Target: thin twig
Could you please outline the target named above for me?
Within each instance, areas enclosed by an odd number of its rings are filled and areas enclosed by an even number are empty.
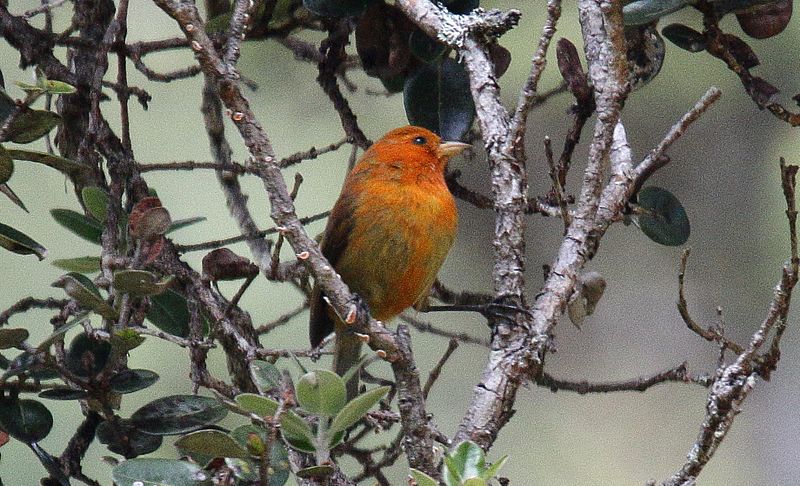
[[[423,388],[423,395],[426,400],[432,387],[440,375],[445,364],[453,353],[459,346],[459,341],[456,339],[451,339],[448,344],[448,346],[443,355],[431,371],[427,380]]]
[[[547,373],[543,373],[536,380],[537,385],[548,388],[553,392],[562,391],[572,391],[582,395],[593,393],[606,393],[624,391],[632,391],[643,392],[651,387],[662,383],[671,382],[694,383],[706,387],[711,385],[712,379],[705,375],[693,376],[688,373],[686,368],[687,364],[685,362],[675,367],[650,376],[633,378],[629,380],[594,383],[586,381],[574,381],[557,379]]]

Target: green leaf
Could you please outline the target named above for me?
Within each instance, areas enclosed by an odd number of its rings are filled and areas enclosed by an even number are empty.
[[[253,360],[250,364],[250,374],[258,390],[262,394],[264,394],[271,390],[280,386],[282,379],[281,373],[280,372],[275,365],[269,362],[260,360]]]
[[[687,5],[686,0],[639,0],[628,4],[623,7],[624,25],[640,25],[649,23],[683,8]]]
[[[74,299],[83,307],[89,309],[106,318],[114,320],[117,316],[116,310],[107,302],[102,297],[92,281],[83,275],[75,272],[71,272],[62,276],[51,285],[54,287],[63,288],[66,294]]]
[[[138,458],[125,461],[115,466],[112,472],[112,478],[117,486],[203,486],[212,484],[210,474],[202,470],[198,465],[183,461],[154,458]]]
[[[0,246],[12,252],[23,255],[35,254],[39,260],[45,259],[47,253],[47,249],[23,233],[9,226],[0,223]]]
[[[40,94],[44,93],[44,89],[41,87],[19,81],[15,81],[14,84],[27,93]]]
[[[67,83],[55,80],[43,79],[39,80],[38,84],[46,93],[55,95],[59,95],[72,94],[76,92],[76,88],[71,85]]]
[[[190,218],[187,218],[174,221],[172,223],[167,230],[165,234],[169,234],[179,230],[207,220],[207,217],[194,217]]]
[[[421,471],[412,468],[410,471],[411,475],[416,482],[417,486],[439,486],[439,483],[437,481]]]
[[[480,476],[487,481],[489,481],[495,477],[496,477],[500,470],[506,462],[509,456],[505,455],[488,467],[484,471]]]
[[[120,270],[113,273],[113,287],[118,291],[130,294],[134,296],[146,296],[160,294],[164,292],[174,280],[174,276],[168,276],[159,280],[155,274],[142,270]]]
[[[101,267],[101,261],[100,257],[90,256],[85,256],[83,257],[79,257],[67,259],[58,259],[51,262],[57,268],[70,272],[75,272],[85,274],[94,273],[100,271]]]
[[[62,157],[44,152],[18,149],[6,149],[7,154],[12,158],[16,160],[21,160],[34,162],[43,164],[69,175],[75,175],[92,170],[87,165]]]
[[[280,417],[281,433],[285,440],[294,448],[306,452],[316,452],[316,448],[314,447],[315,435],[309,424],[298,415],[292,411],[284,411]]]
[[[461,480],[480,477],[485,468],[485,455],[483,450],[475,443],[471,441],[465,441],[460,444],[447,456],[450,460],[445,459],[445,467],[442,473],[447,476],[455,472]]]
[[[13,160],[4,147],[0,144],[0,184],[4,184],[10,179],[13,174],[14,170],[14,164]]]
[[[187,433],[217,422],[227,415],[227,410],[220,402],[213,398],[193,395],[172,395],[155,400],[137,410],[130,418],[130,423],[135,427],[146,433],[157,435],[175,435]]]
[[[342,409],[347,402],[347,394],[344,381],[336,373],[326,370],[315,370],[303,375],[299,380],[296,386],[296,393],[299,405],[307,412],[328,417],[333,417]]]
[[[120,329],[114,332],[111,337],[111,344],[115,351],[122,354],[126,354],[139,346],[147,339],[132,328],[126,328],[124,329]]]
[[[359,420],[390,391],[390,386],[382,386],[366,392],[358,396],[345,405],[343,409],[336,415],[328,431],[329,437],[333,437],[339,432],[343,431],[353,425]]]
[[[25,328],[0,328],[0,349],[6,349],[15,348],[28,339],[29,333]]]
[[[663,36],[677,46],[690,52],[700,52],[706,49],[706,44],[703,34],[685,25],[675,23],[664,27],[661,32]]]
[[[304,468],[299,470],[295,473],[298,478],[305,479],[316,478],[314,479],[323,480],[332,475],[335,470],[333,466],[325,464],[323,465],[317,465]]]
[[[114,453],[122,455],[127,458],[132,458],[140,455],[147,454],[156,450],[160,447],[163,441],[162,436],[147,434],[131,426],[127,420],[122,420],[115,423],[105,421],[99,424],[96,435],[99,441],[107,446],[108,450]]]
[[[462,65],[450,58],[443,58],[441,63],[423,64],[411,75],[407,77],[404,89],[404,104],[407,117],[410,124],[424,127],[440,135],[441,139],[456,141],[461,139],[471,127],[476,113],[469,85],[469,78]]]
[[[487,481],[482,478],[478,477],[479,478],[470,478],[465,480],[462,484],[464,486],[487,486]]]
[[[110,388],[114,391],[121,394],[128,394],[150,387],[159,379],[159,375],[151,370],[143,369],[129,369],[119,372],[110,379]]]
[[[303,0],[303,6],[315,14],[320,16],[329,17],[342,17],[355,16],[361,13],[368,5],[377,0]]]
[[[42,391],[37,395],[41,398],[56,400],[76,400],[88,398],[88,393],[84,390],[76,389],[56,388]]]
[[[450,486],[462,486],[463,479],[458,471],[458,466],[456,462],[453,458],[447,455],[443,459],[443,473],[444,481],[445,485]]]
[[[188,337],[189,333],[189,324],[190,316],[186,299],[180,294],[168,288],[165,292],[150,297],[151,306],[146,315],[147,320],[163,331],[181,337]]]
[[[199,453],[214,457],[232,457],[245,459],[250,457],[247,451],[243,448],[231,437],[227,434],[223,432],[215,430],[201,430],[185,435],[176,441],[175,446],[190,453]]]
[[[408,43],[411,53],[419,59],[427,63],[438,61],[448,48],[445,45],[429,36],[421,29],[417,28],[411,32]]]
[[[35,141],[44,136],[57,126],[61,121],[60,115],[49,111],[41,110],[29,110],[20,113],[14,120],[7,134],[7,138],[11,141],[16,143],[25,144]]]
[[[109,195],[102,189],[96,186],[86,186],[81,191],[81,197],[84,204],[91,216],[101,223],[105,223],[107,216],[107,209],[109,202]]]
[[[249,412],[262,417],[273,416],[275,415],[279,407],[279,403],[276,401],[260,395],[249,393],[243,393],[235,396],[235,401],[239,407]]]
[[[3,396],[0,400],[0,427],[10,435],[18,440],[27,444],[38,442],[45,438],[51,430],[53,425],[53,417],[47,407],[38,401],[27,399],[17,399]]]
[[[102,224],[96,220],[78,212],[67,209],[56,208],[50,211],[53,218],[62,226],[69,230],[76,235],[92,243],[100,245],[103,228]]]
[[[68,369],[79,376],[85,377],[89,376],[93,376],[102,370],[105,366],[111,354],[111,345],[107,341],[95,340],[90,337],[85,333],[80,333],[73,338],[68,349],[65,364]]]
[[[641,190],[638,195],[638,204],[644,211],[638,218],[638,226],[645,234],[649,238],[657,243],[668,246],[678,246],[684,244],[690,236],[690,223],[687,215],[679,200],[671,193],[664,189],[650,186]]]

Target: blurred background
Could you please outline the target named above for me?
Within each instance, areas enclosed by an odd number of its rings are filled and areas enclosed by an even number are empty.
[[[777,158],[800,164],[798,132],[755,106],[723,63],[704,53],[690,54],[669,43],[661,75],[630,96],[622,116],[636,160],[640,160],[712,84],[724,95],[669,151],[672,161],[649,182],[670,190],[684,203],[692,223],[686,291],[691,313],[705,326],[716,322],[716,308],[721,305],[730,338],[744,343],[763,319],[789,248]],[[644,392],[583,396],[531,386],[519,391],[515,415],[490,452],[489,460],[511,455],[502,473],[518,485],[638,485],[666,478],[682,464],[702,425],[707,391],[696,385],[664,384]],[[607,233],[590,268],[602,273],[609,284],[596,312],[578,330],[565,318],[555,330],[558,353],[548,356],[547,372],[562,379],[600,381],[646,376],[687,361],[691,373],[711,373],[718,350],[686,329],[675,307],[680,249],[657,246],[632,226],[616,225]],[[796,377],[800,374],[800,343],[796,330],[798,313],[793,310],[778,371],[769,383],[758,382],[732,429],[698,483],[705,485],[796,484],[800,473],[800,395]],[[295,61],[288,50],[272,41],[243,44],[240,72],[259,83],[256,91],[246,93],[280,157],[342,139],[339,118],[315,81],[316,65]],[[28,295],[61,297],[61,290],[48,287],[62,272],[48,261],[92,254],[96,249],[54,223],[48,212],[53,207],[80,209],[60,173],[26,162],[18,162],[11,185],[30,210],[28,215],[4,199],[0,203],[0,220],[25,232],[50,250],[46,261],[0,252],[0,310]],[[148,111],[131,101],[132,146],[139,163],[211,159],[199,109],[201,77],[169,84],[151,83],[130,67],[129,81],[154,96]],[[172,235],[175,242],[191,243],[237,235],[212,171],[146,174],[146,178],[175,219],[204,215],[208,220]],[[439,277],[454,290],[491,292],[493,214],[459,202],[461,221],[458,239]],[[445,367],[428,406],[442,432],[453,434],[482,371],[486,349],[462,344]],[[154,387],[125,397],[120,414],[126,416],[158,395],[191,392],[187,351],[149,337],[131,356],[129,366],[151,368],[162,376]],[[484,1],[482,6],[523,10],[521,24],[500,40],[512,53],[512,65],[501,81],[505,105],[514,106],[544,22],[545,2]],[[559,151],[570,124],[570,95],[562,93],[531,114],[528,131],[531,198],[545,193],[550,182],[540,140],[549,135]],[[306,178],[296,202],[300,217],[330,209],[346,171],[349,148],[285,170],[287,180],[299,171]],[[401,95],[383,96],[379,80],[351,71],[357,90],[346,94],[367,136],[373,139],[406,122]],[[763,62],[754,72],[780,88],[784,105],[800,90],[796,76],[800,30],[791,26],[781,35],[764,41],[747,40]],[[528,218],[528,297],[532,302],[542,282],[542,265],[551,263],[560,242],[562,221],[534,215]],[[304,297],[291,287],[256,280],[240,304],[261,325],[300,305]],[[131,2],[128,41],[149,40],[181,35],[174,22],[148,2]],[[37,484],[44,471],[27,448],[13,440],[1,449],[0,475],[7,485]],[[52,453],[60,453],[81,418],[77,402],[48,402],[57,424],[42,446]],[[270,348],[307,347],[306,312],[261,341]],[[464,172],[463,184],[487,194],[489,189],[485,159],[479,149],[473,157],[454,160],[450,165]],[[446,339],[414,332],[414,349],[424,378],[447,347]],[[419,316],[441,327],[487,337],[484,320],[464,313]],[[24,96],[13,81],[30,81],[32,72],[19,70],[16,52],[0,41],[0,66],[12,97]],[[272,226],[262,183],[250,177],[241,180],[260,226]],[[50,333],[49,313],[39,311],[13,317],[10,324],[30,329],[32,343]],[[574,0],[567,0],[556,34],[582,46]],[[180,68],[193,62],[188,50],[148,56],[148,65],[159,72]],[[84,473],[110,485],[110,468],[98,459],[109,451],[95,443],[84,462]],[[587,148],[583,143],[575,153],[569,190],[576,194]],[[662,25],[679,21],[700,30],[702,20],[694,11],[667,16]],[[553,56],[540,85],[541,92],[561,82]],[[227,132],[238,161],[247,153],[232,125]],[[56,29],[68,26],[71,7],[56,9]],[[116,101],[103,104],[107,120],[118,126]],[[395,484],[403,484],[407,466],[402,459],[393,470]],[[211,357],[216,375],[225,376],[224,360],[218,353]],[[39,2],[11,1],[12,12],[20,13]],[[742,36],[733,18],[724,19],[722,29]],[[199,271],[202,253],[190,253],[185,259]],[[155,455],[176,457],[170,440]],[[312,235],[323,231],[324,221],[309,226]],[[322,35],[303,33],[302,38],[318,43]],[[245,245],[235,245],[232,250],[249,257]],[[221,286],[230,298],[238,286]],[[294,363],[280,360],[279,364],[296,372]],[[377,363],[370,370],[387,372],[388,367]]]

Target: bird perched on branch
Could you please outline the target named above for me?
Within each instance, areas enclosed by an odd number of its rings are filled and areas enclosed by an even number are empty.
[[[425,298],[455,238],[457,227],[457,214],[454,200],[447,187],[444,176],[448,159],[470,146],[460,142],[442,142],[436,134],[422,127],[407,126],[390,131],[364,153],[347,177],[340,195],[331,212],[321,244],[322,252],[349,288],[363,299],[376,319],[386,321]],[[359,360],[361,341],[326,303],[319,287],[315,286],[311,297],[309,334],[311,345],[315,347],[328,335],[336,331],[334,370],[341,376]],[[358,386],[357,376],[348,383],[348,397],[354,396]]]

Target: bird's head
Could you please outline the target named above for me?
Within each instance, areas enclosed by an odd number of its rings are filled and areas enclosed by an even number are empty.
[[[427,129],[415,126],[405,126],[390,131],[372,145],[363,158],[367,160],[373,160],[378,163],[393,165],[401,164],[403,169],[420,170],[433,170],[443,174],[449,158],[460,153],[471,145],[454,141],[442,141],[439,136]]]

